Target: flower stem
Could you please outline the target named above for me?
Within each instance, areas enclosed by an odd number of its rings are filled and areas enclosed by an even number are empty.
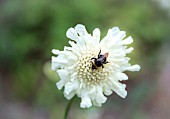
[[[68,103],[66,109],[64,117],[64,119],[68,119],[67,118],[69,111],[74,99],[76,96],[74,96]]]

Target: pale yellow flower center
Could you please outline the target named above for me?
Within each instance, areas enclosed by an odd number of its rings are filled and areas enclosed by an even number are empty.
[[[94,60],[92,60],[90,59],[94,57],[97,58],[98,54],[98,52],[92,51],[86,51],[85,53],[84,51],[79,59],[77,68],[78,74],[78,78],[87,84],[96,84],[101,83],[106,80],[108,76],[110,73],[111,69],[110,68],[112,67],[109,67],[109,62],[108,64],[104,64],[104,68],[100,67],[99,67],[96,69],[92,69],[92,65],[94,64]]]

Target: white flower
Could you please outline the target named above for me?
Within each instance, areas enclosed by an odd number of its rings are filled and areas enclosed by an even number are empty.
[[[130,58],[125,55],[131,53],[134,47],[127,48],[126,45],[130,44],[134,41],[131,36],[124,39],[125,35],[125,31],[120,31],[118,27],[114,27],[111,29],[109,29],[107,35],[100,41],[100,31],[97,27],[93,32],[93,35],[89,34],[86,30],[84,26],[79,24],[74,28],[69,28],[66,34],[70,41],[69,40],[70,47],[64,47],[64,51],[61,51],[53,49],[52,52],[58,56],[56,57],[52,56],[52,69],[56,71],[60,77],[60,81],[56,84],[59,90],[64,87],[64,95],[67,99],[71,99],[75,95],[81,98],[81,102],[80,106],[83,108],[88,108],[92,106],[92,105],[96,106],[100,106],[106,102],[107,98],[106,96],[111,95],[113,91],[119,95],[120,97],[125,98],[127,94],[126,87],[127,86],[119,81],[128,80],[128,78],[124,71],[140,71],[140,65],[131,65],[129,62]],[[99,50],[101,50],[101,56],[108,52],[107,63],[102,65],[105,67],[96,67],[94,60],[90,58],[98,58]]]

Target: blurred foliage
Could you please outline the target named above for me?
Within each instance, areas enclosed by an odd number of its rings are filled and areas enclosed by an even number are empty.
[[[147,72],[151,73],[153,68],[157,62],[158,52],[161,44],[167,41],[170,37],[169,33],[170,29],[170,19],[168,16],[166,11],[160,8],[158,4],[148,0],[88,0],[84,1],[76,0],[29,0],[25,1],[21,0],[1,0],[0,4],[0,61],[1,89],[3,93],[9,92],[5,96],[8,100],[25,102],[35,106],[37,105],[45,107],[50,111],[51,117],[53,119],[57,116],[62,116],[60,112],[63,112],[63,104],[65,104],[66,100],[63,96],[62,91],[58,91],[55,84],[58,79],[57,75],[50,71],[50,64],[49,62],[52,56],[51,51],[53,48],[62,50],[64,46],[69,44],[65,34],[67,29],[74,26],[79,23],[84,24],[90,33],[91,33],[94,28],[99,27],[102,33],[102,37],[106,34],[108,29],[114,26],[119,26],[120,29],[127,31],[127,35],[131,35],[134,39],[134,43],[132,44],[135,48],[135,50],[131,55],[133,62],[131,63],[139,63],[143,69],[141,74],[132,74],[132,79],[140,79],[148,77],[141,77]],[[138,100],[134,105],[138,105],[138,101],[142,104],[141,96],[135,95],[140,92],[144,95],[149,95],[145,93],[149,86],[144,85],[139,88],[128,98],[133,101]],[[131,118],[140,119],[137,115],[143,115],[143,112],[138,112]],[[119,107],[123,105],[118,103],[120,99],[115,99]],[[109,106],[110,103],[116,105],[113,101],[105,106]],[[59,107],[61,111],[56,113]]]

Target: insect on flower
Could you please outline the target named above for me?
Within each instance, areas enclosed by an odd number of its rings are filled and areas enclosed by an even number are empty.
[[[92,69],[97,69],[97,68],[102,66],[103,69],[104,67],[104,65],[102,65],[108,63],[107,58],[109,54],[110,53],[106,53],[102,55],[101,54],[101,48],[98,55],[98,58],[93,57],[93,58],[90,59],[93,60],[94,58],[94,62],[92,66]]]

